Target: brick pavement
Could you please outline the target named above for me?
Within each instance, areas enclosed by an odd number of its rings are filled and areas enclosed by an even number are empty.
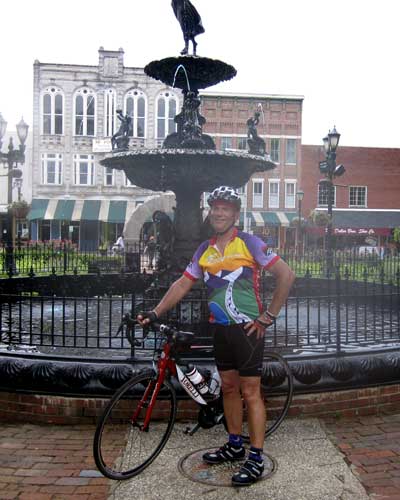
[[[6,424],[2,423],[0,429],[0,499],[39,500],[103,500],[107,498],[107,494],[111,482],[101,476],[99,478],[92,456],[92,443],[95,427],[91,426],[56,426],[52,425]]]
[[[371,416],[336,420],[332,418],[323,420],[326,431],[333,442],[341,451],[345,455],[345,459],[359,479],[373,500],[400,500],[400,414],[393,415]]]

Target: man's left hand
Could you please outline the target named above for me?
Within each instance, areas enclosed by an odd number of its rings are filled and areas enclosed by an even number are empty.
[[[265,333],[265,330],[274,324],[274,320],[267,316],[262,314],[255,320],[248,323],[244,326],[245,330],[248,330],[247,333],[248,336],[256,332],[257,339],[264,337]]]

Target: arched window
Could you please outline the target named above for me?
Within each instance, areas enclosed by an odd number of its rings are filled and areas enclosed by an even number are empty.
[[[131,128],[129,134],[130,136],[142,138],[146,137],[147,104],[147,100],[145,94],[141,91],[136,89],[132,89],[125,95],[124,106],[124,113],[132,117]]]
[[[104,98],[104,136],[109,137],[113,135],[118,127],[117,123],[116,112],[116,93],[114,89],[108,89],[105,91]]]
[[[87,88],[81,88],[75,93],[74,102],[74,134],[78,136],[95,136],[96,110],[96,96],[94,90]]]
[[[174,118],[177,113],[178,103],[178,98],[173,92],[169,91],[165,91],[160,93],[156,103],[157,119],[156,129],[157,131],[157,138],[161,139],[174,132],[176,132],[176,123],[174,122]]]
[[[63,135],[63,119],[64,97],[61,89],[56,87],[47,87],[42,94],[42,134],[55,135]]]

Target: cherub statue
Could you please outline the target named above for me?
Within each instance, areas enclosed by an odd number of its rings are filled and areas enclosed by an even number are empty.
[[[246,123],[248,128],[247,133],[247,142],[249,147],[249,151],[251,154],[262,155],[262,156],[266,154],[266,144],[264,140],[259,136],[256,128],[259,123],[260,111],[256,110],[254,116],[249,118]]]
[[[129,133],[131,125],[132,119],[127,113],[124,117],[122,109],[117,109],[116,111],[118,119],[121,121],[120,126],[116,133],[112,136],[111,141],[112,145],[112,149],[127,149],[129,142]]]
[[[189,50],[189,41],[192,42],[194,57],[196,54],[196,50],[197,44],[194,37],[205,32],[200,15],[196,9],[189,0],[172,0],[172,6],[175,15],[180,24],[184,36],[185,46],[181,53],[183,55],[187,55]]]

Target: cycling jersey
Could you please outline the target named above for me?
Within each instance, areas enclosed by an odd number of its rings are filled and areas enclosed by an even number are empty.
[[[225,325],[236,324],[251,321],[258,317],[262,310],[259,294],[259,280],[261,268],[268,269],[280,258],[275,253],[268,249],[266,244],[258,237],[235,229],[232,237],[226,246],[222,256],[216,245],[216,238],[204,242],[199,246],[184,273],[185,276],[194,281],[198,279],[203,278],[207,288],[208,303],[210,312],[210,322]]]

